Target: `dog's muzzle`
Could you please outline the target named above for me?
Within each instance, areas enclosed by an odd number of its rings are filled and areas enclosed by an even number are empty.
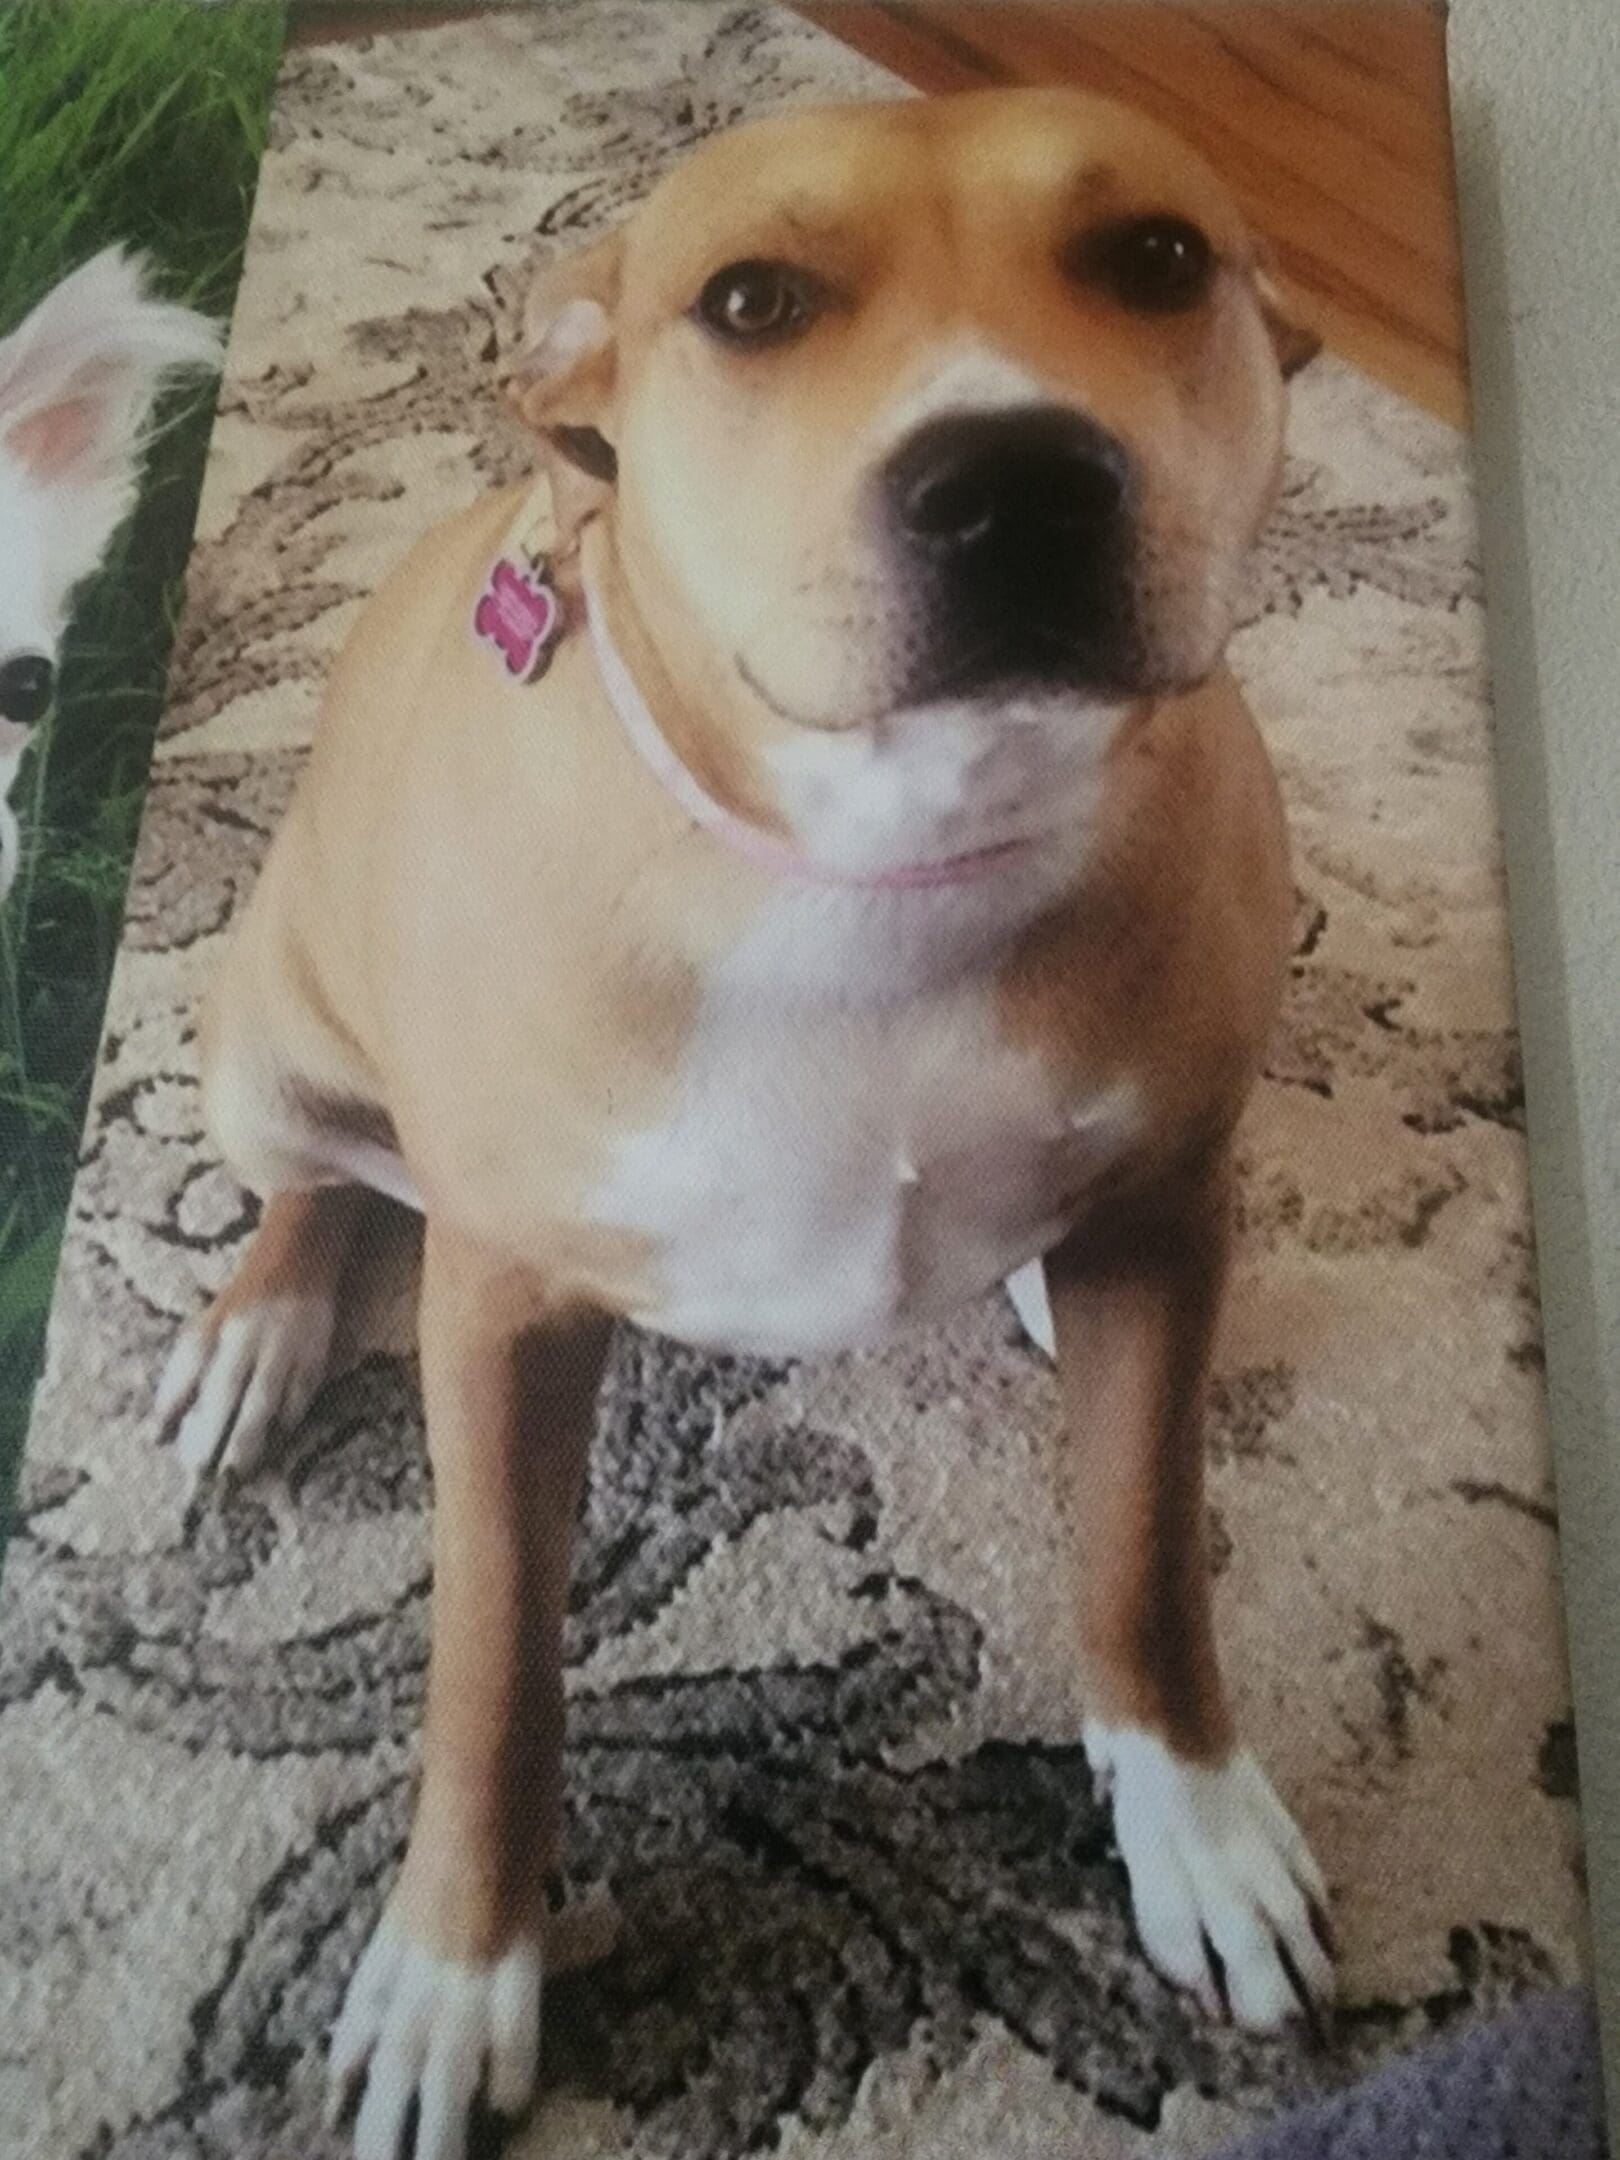
[[[1130,466],[1121,444],[1083,415],[1058,405],[944,416],[920,426],[890,458],[880,476],[885,518],[904,578],[923,616],[924,634],[912,696],[971,694],[1004,683],[1035,681],[1106,690],[1120,684],[1133,647],[1129,570],[1131,529]]]

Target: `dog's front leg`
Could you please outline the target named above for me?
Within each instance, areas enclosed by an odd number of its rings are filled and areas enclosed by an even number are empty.
[[[1202,1415],[1209,1351],[1225,1268],[1228,1212],[1225,1175],[1212,1176],[1145,1223],[1061,1248],[1046,1263],[1068,1427],[1066,1503],[1078,1542],[1079,1633],[1088,1706],[1085,1743],[1097,1777],[1110,1792],[1139,1935],[1151,1961],[1210,2010],[1264,2030],[1328,2001],[1333,1989],[1321,1878],[1306,1844],[1251,1755],[1236,1744],[1215,1646],[1206,1545]]]
[[[360,2160],[393,2160],[413,2100],[416,2104],[415,2160],[459,2160],[479,2084],[500,2113],[518,2112],[533,2093],[539,2033],[540,1931],[545,1877],[557,1861],[562,1819],[563,1629],[573,1534],[609,1329],[598,1315],[556,1309],[539,1285],[430,1220],[426,1238],[420,1332],[424,1400],[434,1483],[434,1591],[421,1792],[399,1883],[351,1984],[330,2053],[334,2103],[366,2072],[355,2143]]]

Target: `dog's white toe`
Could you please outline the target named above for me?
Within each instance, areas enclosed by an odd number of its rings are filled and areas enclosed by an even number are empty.
[[[1091,1724],[1084,1739],[1093,1768],[1112,1791],[1116,1838],[1129,1875],[1134,1915],[1144,1951],[1165,1977],[1194,1994],[1211,2017],[1228,2015],[1254,2031],[1275,2031],[1296,2016],[1312,2021],[1332,1999],[1335,1986],[1326,1916],[1328,1890],[1308,1846],[1251,1754],[1241,1749],[1215,1767],[1180,1758],[1160,1738],[1144,1730]]]
[[[352,1979],[330,2046],[328,2119],[335,2122],[360,2076],[366,2081],[354,2135],[356,2160],[396,2160],[413,2099],[418,2104],[414,2144],[403,2160],[463,2160],[471,2108],[482,2088],[492,2109],[507,2116],[520,2113],[532,2096],[537,2072],[541,2001],[541,1953],[537,1941],[525,1939],[489,1963],[462,1963],[440,1957],[413,1940],[386,1912]]]
[[[194,1486],[213,1469],[245,1477],[259,1464],[275,1434],[291,1429],[305,1413],[326,1372],[335,1316],[332,1298],[321,1295],[284,1295],[245,1303],[217,1318],[212,1312],[187,1326],[176,1341],[158,1384],[154,1410],[161,1436],[173,1436],[179,1459]]]
[[[1020,1323],[1029,1339],[1050,1358],[1056,1358],[1055,1330],[1046,1283],[1044,1262],[1038,1258],[1027,1263],[1006,1278],[1004,1286]]]

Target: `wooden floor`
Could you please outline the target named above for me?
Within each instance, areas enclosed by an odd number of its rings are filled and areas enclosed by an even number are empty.
[[[1423,0],[1005,0],[800,0],[800,12],[924,92],[1009,83],[1073,83],[1133,101],[1195,142],[1224,173],[1273,245],[1290,294],[1335,351],[1445,419],[1467,420],[1466,365],[1441,16]],[[300,44],[451,20],[484,11],[472,5],[301,5],[294,0],[291,37]]]

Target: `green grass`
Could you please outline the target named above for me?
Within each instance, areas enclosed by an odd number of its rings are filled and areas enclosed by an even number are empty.
[[[62,657],[59,697],[13,792],[25,850],[16,885],[0,913],[0,1527],[23,1441],[98,1038],[194,519],[215,395],[211,382],[175,393],[160,412],[138,507],[96,578],[81,590]],[[150,254],[162,292],[223,320],[232,306],[284,24],[282,8],[267,4],[194,5],[191,0],[10,0],[0,8],[0,330],[10,330],[61,276],[111,242],[125,242]]]

